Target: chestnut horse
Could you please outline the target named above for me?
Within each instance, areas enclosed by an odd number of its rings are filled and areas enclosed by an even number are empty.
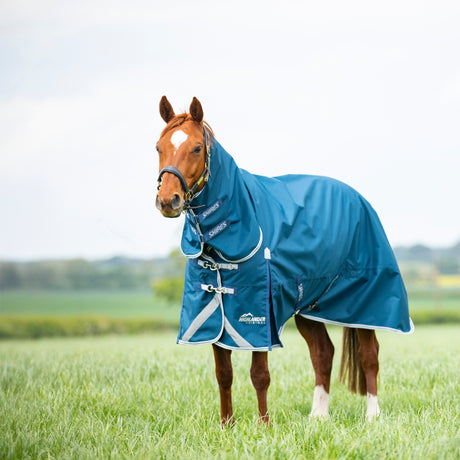
[[[160,175],[156,206],[165,217],[176,217],[190,209],[193,198],[206,186],[209,173],[207,146],[213,137],[212,130],[203,120],[203,110],[199,101],[193,97],[189,112],[177,115],[164,95],[160,103],[160,115],[167,124],[161,135],[156,147],[159,154]],[[379,368],[378,354],[379,346],[374,330],[344,327],[342,358],[340,368],[340,379],[344,384],[348,380],[349,390],[367,396],[367,408],[366,417],[369,422],[379,416],[379,407],[377,397],[377,376]],[[315,321],[296,314],[295,321],[298,330],[308,345],[311,359],[315,374],[315,385],[311,413],[312,417],[328,417],[328,409],[331,373],[334,348],[323,322]],[[213,343],[216,375],[220,393],[221,421],[223,425],[233,423],[233,416],[231,391],[233,376],[230,350]],[[260,422],[270,424],[267,406],[267,393],[270,382],[267,351],[253,351],[250,375],[257,394]]]

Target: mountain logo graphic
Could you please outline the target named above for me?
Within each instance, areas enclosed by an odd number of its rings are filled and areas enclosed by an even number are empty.
[[[248,312],[240,316],[239,321],[240,322],[245,323],[243,324],[264,325],[266,322],[266,317],[254,317],[252,313]]]

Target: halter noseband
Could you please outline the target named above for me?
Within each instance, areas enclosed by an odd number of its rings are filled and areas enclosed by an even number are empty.
[[[208,138],[208,134],[205,127],[203,127],[203,132],[205,152],[205,163],[203,171],[198,179],[193,186],[189,189],[187,182],[179,169],[171,165],[165,166],[160,172],[158,178],[158,184],[157,189],[160,189],[164,173],[170,173],[174,175],[178,178],[185,193],[184,198],[184,209],[188,209],[195,196],[200,185],[204,182],[206,183],[209,177],[210,171],[210,148]]]

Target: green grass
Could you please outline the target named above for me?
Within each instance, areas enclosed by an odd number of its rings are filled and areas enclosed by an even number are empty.
[[[149,291],[31,291],[0,291],[0,315],[11,316],[26,315],[39,316],[88,316],[92,315],[116,318],[137,317],[160,317],[167,320],[177,320],[179,313],[179,305],[174,306],[159,297],[155,296]],[[426,290],[409,292],[409,302],[411,313],[417,314],[418,311],[436,311],[442,313],[456,312],[460,311],[460,290]]]
[[[0,291],[0,339],[9,338],[38,338],[42,337],[94,335],[113,333],[133,333],[153,331],[163,328],[177,327],[181,307],[171,305],[160,298],[154,297],[150,291],[76,291],[72,292],[50,291]]]
[[[0,341],[0,458],[169,458],[173,459],[246,458],[300,459],[307,458],[350,458],[457,459],[460,455],[459,413],[460,337],[458,327],[453,326],[420,327],[410,336],[388,333],[378,334],[381,345],[381,372],[379,396],[382,414],[374,424],[365,423],[365,399],[349,393],[337,381],[337,365],[340,353],[340,328],[330,328],[336,351],[331,394],[330,420],[323,422],[308,418],[313,392],[314,378],[305,342],[294,330],[287,330],[282,338],[286,348],[270,352],[271,385],[269,393],[269,404],[273,427],[258,427],[256,397],[249,378],[250,352],[234,352],[234,406],[237,423],[232,429],[220,430],[217,385],[215,381],[211,346],[185,347],[175,345],[174,333],[138,336],[110,336],[87,339],[44,339],[36,341]]]
[[[32,291],[0,291],[0,315],[11,316],[29,315],[34,316],[73,316],[102,316],[114,318],[140,317],[145,318],[160,317],[166,320],[176,320],[179,313],[179,307],[173,307],[163,300],[152,295],[150,291],[144,291]]]

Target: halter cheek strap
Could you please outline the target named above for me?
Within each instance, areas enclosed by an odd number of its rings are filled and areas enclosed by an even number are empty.
[[[208,134],[205,128],[203,126],[203,131],[205,151],[205,163],[203,171],[198,179],[193,186],[189,189],[187,182],[182,174],[179,169],[174,166],[170,165],[166,166],[160,171],[158,179],[158,191],[161,186],[162,178],[163,174],[168,173],[174,174],[178,178],[185,193],[184,197],[185,201],[184,208],[187,209],[195,196],[197,191],[199,187],[203,182],[207,182],[210,172],[209,164],[210,162],[210,150],[208,138]]]

